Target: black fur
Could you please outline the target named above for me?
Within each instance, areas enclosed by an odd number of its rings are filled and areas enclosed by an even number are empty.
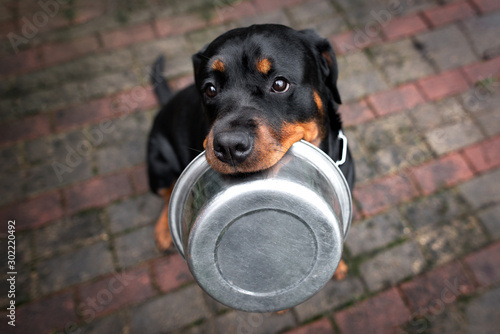
[[[311,30],[297,31],[281,25],[256,25],[245,28],[234,29],[220,36],[192,57],[195,75],[195,83],[171,97],[167,82],[161,76],[163,59],[159,59],[155,64],[152,77],[156,95],[163,106],[155,119],[148,141],[148,170],[150,187],[153,192],[170,187],[190,161],[204,149],[202,144],[210,129],[247,128],[246,133],[251,137],[255,131],[256,124],[254,118],[265,119],[266,125],[278,131],[283,123],[307,122],[317,116],[318,108],[313,99],[313,92],[317,92],[323,101],[324,111],[322,127],[325,135],[319,147],[335,161],[340,160],[341,144],[337,137],[342,125],[337,110],[341,100],[337,87],[338,70],[335,55],[330,43]],[[290,89],[284,94],[270,94],[269,89],[277,77],[285,77],[290,83]],[[348,150],[347,162],[340,166],[352,190],[354,183],[354,164]],[[255,71],[254,64],[261,58],[270,59],[274,67],[265,75]],[[225,65],[225,71],[214,71],[209,67],[215,59],[222,59]],[[217,90],[217,97],[206,96],[205,90],[211,83]]]

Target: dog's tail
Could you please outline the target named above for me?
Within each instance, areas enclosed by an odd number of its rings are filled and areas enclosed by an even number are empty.
[[[166,105],[168,101],[171,97],[173,93],[172,92],[165,77],[163,75],[165,59],[163,55],[160,55],[156,60],[153,65],[151,74],[150,79],[154,89],[155,94],[160,105],[161,106]]]

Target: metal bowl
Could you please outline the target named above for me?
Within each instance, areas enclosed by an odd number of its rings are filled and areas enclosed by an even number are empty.
[[[351,196],[348,185],[341,171],[327,155],[311,144],[301,140],[292,146],[279,163],[267,170],[251,174],[231,176],[217,173],[208,164],[203,153],[193,160],[179,178],[172,194],[169,209],[169,224],[174,243],[179,252],[185,259],[196,281],[213,298],[230,307],[248,312],[267,312],[290,308],[308,299],[323,287],[333,275],[341,259],[343,243],[350,226],[352,210]]]

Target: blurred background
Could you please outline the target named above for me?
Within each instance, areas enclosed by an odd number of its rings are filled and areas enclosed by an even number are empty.
[[[230,0],[208,1],[181,0],[108,1],[59,0],[21,1],[0,0],[0,187],[0,257],[0,333],[432,333],[496,333],[500,325],[500,186],[500,93],[500,2],[493,0],[277,0]],[[340,110],[358,172],[354,194],[355,215],[343,256],[350,269],[346,280],[330,282],[313,298],[285,313],[258,314],[233,311],[211,299],[195,284],[184,262],[174,249],[160,254],[153,241],[153,227],[164,203],[149,192],[145,171],[145,140],[158,107],[148,79],[152,62],[162,53],[166,58],[165,75],[175,91],[193,82],[190,56],[226,30],[256,23],[281,23],[298,29],[313,28],[330,41],[339,57],[339,88],[343,103]]]

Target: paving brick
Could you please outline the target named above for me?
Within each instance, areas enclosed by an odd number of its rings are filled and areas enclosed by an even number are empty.
[[[253,16],[257,14],[257,11],[252,1],[240,1],[242,2],[233,3],[223,7],[216,8],[214,17],[210,21],[211,24],[220,24],[239,19],[243,17]]]
[[[431,307],[427,313],[421,317],[417,317],[408,322],[404,329],[411,333],[418,331],[425,331],[425,333],[434,334],[448,333],[463,334],[467,334],[467,321],[459,305],[455,304],[444,305],[438,302]]]
[[[410,313],[404,304],[396,289],[394,288],[381,293],[361,303],[336,313],[334,318],[341,332],[342,333],[359,334],[369,332],[375,334],[379,334],[398,333],[397,327],[401,325],[410,318]]]
[[[94,146],[98,146],[101,140],[103,140],[105,132],[100,129],[107,130],[108,128],[103,127],[95,131],[94,130],[82,129],[61,133],[54,136],[50,137],[49,147],[50,157],[54,159],[46,159],[52,163],[54,168],[54,173],[58,173],[59,182],[68,182],[75,177],[71,173],[80,164],[90,163],[92,159],[92,154],[94,150]]]
[[[500,166],[500,153],[498,149],[500,142],[500,136],[495,138],[491,138],[485,141],[471,147],[467,147],[464,151],[464,154],[467,158],[472,164],[474,168],[477,172],[483,172],[494,168]]]
[[[496,243],[475,253],[471,254],[466,257],[464,261],[469,267],[472,271],[476,280],[480,286],[489,286],[500,282],[500,269],[498,265],[498,260],[500,257],[500,243]]]
[[[433,74],[434,72],[430,64],[415,47],[413,42],[409,39],[405,39],[395,42],[373,46],[369,50],[372,54],[377,65],[381,67],[391,84],[399,84]]]
[[[73,213],[85,209],[103,206],[115,200],[132,194],[132,188],[126,173],[120,173],[92,179],[83,183],[72,186],[64,190],[64,193],[68,212]]]
[[[50,121],[47,115],[37,115],[29,117],[19,120],[0,124],[0,145],[4,145],[22,140],[38,137],[46,135],[50,133]]]
[[[366,53],[367,52],[360,51],[356,52],[353,52],[346,55],[341,55],[337,57],[337,61],[339,70],[339,80],[358,74],[369,72],[374,70],[374,66]]]
[[[85,137],[96,147],[99,148],[108,146],[121,147],[119,146],[125,142],[139,141],[143,142],[147,136],[152,124],[152,116],[144,111],[134,112],[130,114],[128,110],[126,111],[119,107],[117,112],[126,112],[127,114],[118,118],[114,118],[98,123],[92,125],[84,130],[88,133]],[[124,103],[125,107],[129,105],[128,103]]]
[[[339,110],[340,112],[343,124],[348,127],[349,126],[356,125],[365,122],[369,121],[375,118],[374,114],[368,106],[368,104],[364,101],[360,101],[362,102],[357,102],[346,105],[342,105]]]
[[[330,40],[336,52],[341,55],[352,52],[358,51],[365,48],[370,46],[381,42],[382,40],[378,34],[374,36],[370,36],[366,34],[366,33],[359,29],[355,29],[334,35]]]
[[[153,91],[152,86],[139,86],[127,91],[123,92],[111,97],[111,108],[115,114],[129,114],[135,112],[140,112],[144,113],[145,110],[153,108],[157,109],[158,103],[155,96]],[[144,115],[139,114],[135,116],[139,118]],[[139,129],[142,124],[138,126]]]
[[[65,218],[37,230],[34,234],[37,256],[44,257],[63,251],[67,251],[75,246],[80,246],[87,242],[104,237],[105,230],[104,227],[102,213],[98,211],[90,211],[67,218]]]
[[[367,3],[361,0],[340,0],[337,2],[341,5],[349,19],[354,24],[361,26],[365,25],[368,22],[376,22],[384,26],[389,22],[395,18],[417,13],[427,8],[435,6],[435,2],[430,0],[410,1],[405,1],[390,3],[379,1]]]
[[[123,314],[118,313],[104,318],[100,318],[96,320],[92,319],[93,320],[86,321],[85,325],[77,329],[81,334],[101,334],[118,333],[122,333],[124,328],[126,327],[126,320]],[[56,333],[59,334],[66,334],[67,331],[62,333]],[[88,313],[92,315],[91,311]]]
[[[465,110],[469,112],[477,117],[488,114],[488,113],[492,113],[496,110],[496,106],[500,103],[500,90],[495,89],[494,83],[477,84],[472,87],[461,95],[461,99],[462,99]],[[488,134],[492,132],[494,133],[498,132],[498,129],[485,128]]]
[[[81,102],[83,98],[83,90],[79,83],[73,82],[68,83],[62,83],[59,87],[45,88],[35,91],[19,101],[20,103],[18,114],[17,116],[26,116],[41,112],[47,112],[73,104]]]
[[[487,292],[483,295],[478,297],[467,305],[465,312],[468,323],[468,329],[469,333],[476,333],[480,334],[493,333],[497,330],[500,325],[500,287]]]
[[[127,199],[121,202],[112,204],[106,208],[110,222],[111,230],[114,233],[121,232],[128,229],[144,225],[151,225],[157,220],[164,205],[164,201],[158,197],[151,194],[147,194],[136,197]]]
[[[338,83],[338,87],[343,103],[356,100],[361,98],[367,95],[380,91],[386,90],[388,87],[380,74],[376,71],[370,71],[356,74],[349,77],[345,77],[341,76]]]
[[[146,265],[123,272],[120,272],[94,282],[79,287],[79,294],[81,303],[78,305],[78,309],[82,314],[89,315],[91,312],[94,317],[101,317],[102,315],[109,314],[119,309],[140,303],[152,297],[155,293],[151,283],[151,279],[149,275],[149,269]]]
[[[467,115],[462,106],[454,97],[431,103],[427,103],[419,105],[409,111],[409,113],[416,127],[420,130],[425,131],[442,126],[460,122],[467,118]]]
[[[169,292],[176,289],[185,284],[193,281],[193,278],[185,261],[179,254],[177,254],[170,256],[161,258],[154,262],[154,266],[153,269],[157,284],[163,292]]]
[[[425,249],[429,259],[434,263],[443,264],[455,259],[473,250],[477,249],[485,244],[486,240],[482,230],[477,221],[474,217],[458,217],[448,221],[444,221],[440,224],[435,226],[427,226],[418,231],[415,238],[420,245]]]
[[[463,200],[452,191],[445,191],[429,196],[427,196],[416,201],[406,204],[401,207],[401,211],[405,217],[412,225],[417,230],[423,227],[432,225],[436,226],[441,222],[445,222],[450,220],[465,212],[467,207]]]
[[[105,174],[138,165],[144,162],[146,155],[146,134],[142,141],[131,141],[123,143],[119,147],[113,146],[107,147],[100,149],[96,152],[97,166],[99,174]]]
[[[91,161],[87,158],[82,158],[81,162],[74,167],[64,166],[58,165],[58,163],[64,164],[64,162],[51,162],[38,165],[28,169],[26,172],[25,181],[25,190],[28,195],[36,194],[56,188],[71,183],[88,179],[93,175]]]
[[[232,22],[231,26],[233,25],[236,27],[245,27],[249,26],[253,24],[268,24],[266,23],[280,24],[288,26],[292,25],[284,10],[275,10],[273,11],[261,13],[255,16],[241,18],[236,21]],[[329,34],[324,34],[324,31],[332,31],[336,29],[339,24],[336,18],[329,21],[332,24],[327,27],[320,26],[320,28],[316,27],[317,31],[321,33],[322,36],[329,36]],[[254,0],[254,6],[256,3]],[[319,29],[323,27],[323,30]]]
[[[426,273],[408,282],[402,284],[400,288],[406,296],[410,309],[420,315],[424,315],[428,313],[430,308],[438,304],[445,305],[455,303],[460,296],[471,294],[474,290],[474,283],[468,276],[459,262],[453,262],[452,263]]]
[[[380,150],[387,146],[397,144],[395,145],[407,146],[411,144],[416,144],[419,140],[415,130],[414,124],[411,118],[404,113],[397,113],[383,117],[380,117],[370,122],[362,124],[355,129],[355,132],[360,141],[360,146],[364,147],[370,153]]]
[[[417,105],[424,103],[424,99],[414,84],[405,84],[392,90],[374,94],[368,97],[368,102],[373,106],[376,113],[381,116],[407,109],[411,109]]]
[[[113,266],[111,253],[109,250],[107,242],[100,242],[95,244],[81,248],[69,253],[62,254],[46,260],[38,262],[37,266],[38,268],[41,292],[44,294],[60,290],[66,287],[89,280],[103,274],[113,272]],[[99,259],[99,261],[94,260]]]
[[[0,176],[0,188],[8,190],[4,192],[3,196],[0,199],[0,205],[3,205],[14,202],[21,199],[24,195],[25,173],[23,170],[13,170],[15,171],[3,172]]]
[[[368,215],[373,215],[393,205],[397,204],[415,197],[417,193],[409,178],[406,175],[402,174],[400,175],[393,175],[376,180],[366,185],[358,186],[354,191],[354,196],[359,203],[363,212]]]
[[[493,0],[472,0],[475,5],[480,9],[482,13],[487,13],[496,10],[500,8],[500,5],[497,1]]]
[[[185,37],[183,36],[171,36],[159,39],[158,39],[133,46],[133,52],[143,65],[147,66],[147,70],[151,72],[152,65],[157,58],[161,55],[167,58],[172,58],[178,55],[185,54],[186,58],[190,58],[191,51]]]
[[[438,100],[466,91],[468,89],[469,85],[466,80],[462,74],[460,70],[450,70],[452,71],[443,72],[437,75],[432,76],[423,78],[418,80],[417,84],[424,93],[426,98],[431,101]]]
[[[295,323],[292,312],[286,312],[282,314],[272,313],[253,313],[234,311],[235,312],[230,312],[216,318],[215,321],[215,325],[216,333],[253,333],[257,334],[272,333],[276,333],[281,332],[294,326]]]
[[[298,305],[294,309],[300,323],[316,317],[321,314],[323,314],[360,297],[364,294],[364,289],[361,280],[355,277],[347,277],[346,279],[339,281],[333,279],[328,282],[323,289],[311,298],[303,303]]]
[[[417,181],[424,194],[428,195],[440,189],[452,186],[469,179],[473,177],[473,173],[461,155],[455,153],[450,155],[443,157],[412,169],[411,174]]]
[[[465,1],[457,1],[443,6],[441,6],[424,11],[425,16],[431,23],[434,28],[439,26],[448,24],[452,22],[462,20],[469,17],[474,16],[474,11],[472,7]]]
[[[388,212],[351,225],[350,234],[349,238],[346,240],[346,244],[350,251],[351,255],[355,256],[373,251],[377,249],[385,246],[403,236],[405,227],[402,222],[402,219],[399,213],[395,209]]]
[[[333,329],[331,324],[327,318],[323,318],[320,320],[318,320],[312,323],[293,330],[285,332],[287,334],[333,334],[335,333]]]
[[[428,131],[425,136],[432,149],[440,155],[447,153],[452,152],[478,142],[484,138],[481,132],[474,122],[469,119],[463,119],[461,122],[445,126]]]
[[[149,22],[144,24],[140,24],[108,32],[105,32],[101,34],[102,39],[104,44],[104,47],[109,49],[121,47],[136,43],[152,40],[155,36],[153,29],[153,27]]]
[[[477,119],[481,126],[484,130],[488,136],[494,136],[500,134],[500,113],[496,112],[493,110],[491,111],[486,113],[478,116]]]
[[[479,17],[475,17],[465,21],[464,24],[468,33],[472,36],[474,36],[471,41],[475,48],[484,59],[500,56],[500,43],[496,37],[500,31],[500,13],[495,12]]]
[[[365,280],[370,291],[376,291],[390,286],[406,278],[420,273],[426,265],[425,259],[416,243],[410,241],[403,244],[382,252],[376,255],[372,258],[366,261],[360,265],[360,270]]]
[[[390,41],[410,36],[415,35],[424,31],[428,30],[427,26],[424,20],[418,15],[409,15],[401,18],[397,18],[392,20],[386,25],[383,28],[383,32],[387,39]]]
[[[478,214],[479,218],[484,226],[485,226],[489,234],[492,238],[496,239],[500,238],[500,224],[498,224],[498,217],[500,217],[500,206],[496,204],[496,206],[486,209]]]
[[[90,79],[83,83],[86,93],[89,98],[99,98],[103,96],[115,94],[126,90],[130,90],[135,87],[140,85],[140,81],[138,75],[132,70],[122,70],[122,71],[115,73],[106,74]]]
[[[0,158],[2,162],[0,165],[0,171],[2,172],[19,171],[21,166],[22,158],[23,155],[20,147],[16,145],[11,145],[6,147],[0,148]]]
[[[16,321],[16,329],[23,333],[37,333],[46,334],[51,333],[55,329],[64,328],[65,325],[69,323],[75,323],[77,319],[74,310],[73,294],[63,294],[40,300],[22,307],[17,311],[16,318],[21,319],[31,319],[28,321]]]
[[[47,136],[40,138],[34,140],[24,141],[24,155],[27,163],[31,165],[44,162],[48,156],[54,156],[53,143],[53,136]]]
[[[214,40],[217,37],[227,31],[221,26],[211,26],[204,29],[191,32],[187,35],[188,41],[190,41],[194,47],[195,50],[201,50],[207,42]],[[168,70],[168,65],[164,67]],[[189,61],[191,63],[190,58]]]
[[[446,70],[460,66],[466,65],[477,60],[467,40],[457,26],[453,25],[449,25],[423,34],[419,34],[416,38],[421,45],[428,58],[433,60],[441,70]]]
[[[4,207],[0,209],[0,216],[3,222],[4,221],[15,219],[17,228],[21,230],[37,227],[41,226],[51,221],[61,218],[63,215],[63,210],[61,204],[61,198],[58,192],[50,192],[8,207]]]
[[[204,319],[210,316],[209,310],[204,303],[203,297],[201,289],[194,285],[192,285],[176,292],[153,299],[133,310],[130,328],[130,334],[144,333],[146,331],[151,334],[169,332],[186,326],[198,320]]]
[[[287,7],[295,5],[300,3],[304,1],[302,0],[279,0],[271,2],[270,1],[262,0],[255,0],[254,2],[256,7],[258,11],[263,12],[268,12],[272,10],[280,9],[284,7]]]
[[[475,208],[479,208],[487,205],[496,203],[500,201],[500,195],[497,190],[497,181],[500,176],[500,168],[493,171],[482,175],[463,184],[459,186],[459,190],[467,201]]]
[[[128,267],[153,258],[158,256],[158,252],[156,248],[156,244],[153,237],[154,233],[154,226],[147,226],[116,238],[115,239],[115,246],[119,264],[123,267]]]
[[[0,77],[6,77],[10,76],[14,74],[30,72],[35,70],[41,66],[41,63],[38,48],[32,48],[27,50],[18,52],[18,53],[4,57],[1,63],[0,68]]]
[[[330,17],[326,17],[325,19],[312,21],[309,23],[302,23],[297,26],[295,24],[296,29],[314,29],[321,37],[327,38],[336,34],[342,33],[348,29],[347,25],[343,18],[337,15]],[[284,24],[289,26],[292,24],[285,21]]]
[[[96,122],[109,117],[113,116],[113,111],[111,108],[110,100],[107,98],[103,98],[98,100],[94,100],[84,105],[77,106],[70,108],[58,110],[55,114],[55,126],[57,131],[65,130],[73,127],[87,124],[92,122]]]
[[[74,39],[68,42],[52,43],[43,44],[41,47],[43,61],[46,66],[50,66],[59,63],[77,58],[91,53],[99,49],[99,44],[97,38],[91,35],[86,36]]]
[[[180,35],[185,34],[185,33],[203,28],[206,26],[206,22],[198,15],[194,14],[184,14],[170,17],[166,19],[159,19],[154,22],[156,29],[158,32],[159,36]]]
[[[373,163],[368,161],[366,157],[362,156],[364,157],[361,157],[355,158],[356,163],[355,170],[356,184],[360,184],[367,181],[371,180],[377,175],[377,171],[376,168]]]
[[[463,68],[466,77],[470,83],[475,83],[489,78],[493,79],[494,78],[498,78],[500,75],[500,57],[498,57],[487,61],[471,64]]]
[[[147,173],[146,167],[145,165],[141,165],[136,167],[131,171],[131,178],[132,178],[135,191],[136,194],[142,194],[147,192],[151,189],[149,189]]]
[[[51,67],[43,70],[16,77],[15,85],[21,89],[31,91],[42,88],[53,87],[58,87],[62,81],[80,81],[84,79],[88,79],[107,72],[125,70],[131,68],[133,62],[131,50],[123,49],[119,50],[90,55],[60,64]]]
[[[323,19],[333,17],[337,15],[337,13],[333,6],[327,1],[319,1],[311,3],[307,2],[302,4],[291,7],[287,11],[291,17],[292,22],[293,22],[299,26],[308,26],[313,23],[320,21]]]

